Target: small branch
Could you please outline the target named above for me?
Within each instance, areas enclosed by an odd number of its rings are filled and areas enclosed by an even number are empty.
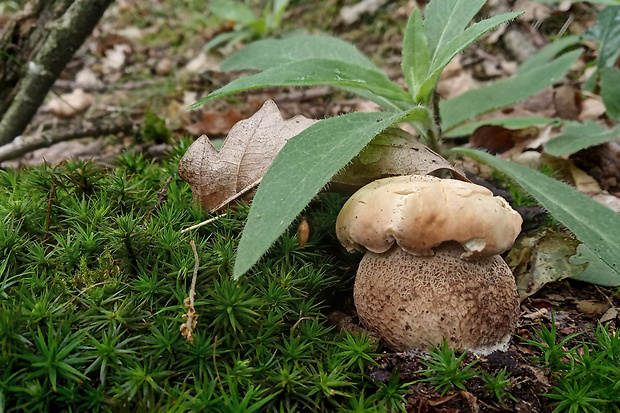
[[[194,299],[196,294],[195,290],[199,265],[199,258],[194,240],[189,241],[195,257],[195,263],[192,281],[188,298],[187,297],[184,301],[185,306],[188,310],[187,314],[183,314],[182,318],[186,320],[186,322],[180,326],[180,331],[184,338],[192,344],[194,344],[193,331],[197,324],[198,315],[196,314],[195,307],[195,303]]]
[[[59,20],[54,22],[49,31],[48,35],[36,56],[28,65],[28,70],[11,105],[3,116],[0,122],[0,145],[8,144],[21,135],[41,104],[53,84],[67,63],[89,35],[112,0],[75,0]]]
[[[95,137],[114,134],[124,132],[130,132],[134,127],[133,122],[129,119],[123,118],[107,119],[109,118],[95,119],[84,120],[76,124],[71,124],[49,131],[45,131],[33,136],[22,136],[5,145],[0,146],[0,161],[6,161],[20,156],[26,153],[40,148],[47,147],[59,142],[86,137]]]
[[[103,84],[98,84],[82,83],[63,79],[59,79],[54,82],[53,88],[58,91],[72,91],[78,88],[82,89],[86,92],[107,92],[117,90],[125,90],[129,91],[133,90],[137,90],[160,85],[164,83],[164,80],[131,81],[123,83]]]
[[[203,226],[215,221],[225,216],[226,216],[226,214],[222,214],[215,217],[209,219],[200,223],[184,229],[181,232],[181,234],[185,233]]]
[[[150,210],[145,218],[144,226],[146,223],[152,214],[153,213],[157,211],[163,203],[167,201],[167,192],[169,185],[170,184],[172,180],[172,176],[166,180],[166,181],[162,189],[158,192],[157,197],[157,201],[155,205]]]
[[[213,208],[209,208],[210,212],[218,211],[234,201],[242,197],[254,189],[259,185],[262,180],[262,176],[261,178],[247,186],[215,207]]]
[[[311,320],[314,318],[312,317],[303,317],[303,311],[300,311],[300,317],[297,322],[293,325],[291,329],[291,333],[294,333],[297,328],[302,321],[307,320]]]

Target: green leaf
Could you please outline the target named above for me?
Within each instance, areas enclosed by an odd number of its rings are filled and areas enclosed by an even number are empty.
[[[261,71],[298,61],[313,58],[320,58],[343,61],[360,65],[370,69],[378,69],[375,65],[352,45],[335,37],[321,36],[298,35],[283,39],[269,39],[253,42],[223,61],[220,66],[222,70],[228,71],[233,70],[256,70]]]
[[[593,121],[587,121],[583,123],[573,122],[566,122],[562,134],[548,141],[544,146],[545,151],[551,155],[556,156],[561,156],[567,154],[571,154],[583,149],[617,138],[620,134],[620,126],[610,129],[604,127]]]
[[[549,62],[557,56],[561,52],[567,48],[580,44],[581,40],[580,36],[572,35],[554,41],[548,44],[537,53],[520,64],[515,74],[521,74],[538,67]]]
[[[452,152],[472,157],[490,165],[507,175],[514,180],[528,192],[559,221],[572,231],[587,247],[620,277],[620,220],[620,215],[569,186],[534,170],[499,158],[479,150],[462,148],[455,148]]]
[[[420,10],[416,7],[413,11],[409,19],[405,30],[402,53],[402,59],[401,66],[411,95],[416,96],[422,83],[426,80],[430,66],[430,60],[428,52],[428,46],[422,16]]]
[[[607,114],[611,118],[620,121],[620,69],[613,67],[604,67],[599,69],[601,86],[600,84],[601,92],[601,96],[605,105]]]
[[[412,97],[380,72],[375,70],[366,68],[357,64],[336,60],[317,58],[312,58],[269,69],[257,74],[237,79],[217,90],[190,106],[189,109],[195,109],[206,102],[231,94],[243,91],[266,87],[285,86],[313,86],[317,85],[342,86],[358,89],[368,90],[373,93],[390,99],[399,101],[412,102]]]
[[[620,276],[606,264],[589,248],[584,244],[580,244],[577,248],[576,254],[569,258],[569,263],[573,265],[580,266],[586,263],[586,268],[580,273],[571,277],[573,279],[605,286],[620,286]]]
[[[426,30],[426,35],[428,42],[428,51],[432,61],[436,60],[435,56],[439,54],[445,45],[462,33],[473,18],[485,3],[485,0],[433,0],[427,4],[425,12],[425,19],[424,23]]]
[[[257,18],[253,11],[246,5],[238,1],[220,0],[215,0],[210,6],[210,12],[222,19],[235,21],[243,25],[247,25],[257,20]]]
[[[445,131],[449,130],[462,122],[466,121],[486,112],[506,106],[527,98],[558,81],[568,70],[582,52],[578,50],[563,55],[551,62],[522,74],[508,79],[496,82],[483,88],[466,92],[452,99],[440,102],[440,110],[442,121],[442,126]]]
[[[563,119],[539,117],[534,116],[530,117],[517,117],[485,120],[469,123],[452,129],[448,132],[442,135],[443,138],[453,138],[470,135],[481,126],[486,125],[495,125],[502,126],[508,129],[522,129],[534,126],[553,124],[558,127],[563,121]]]
[[[584,39],[591,40],[596,40],[599,44],[598,56],[596,60],[598,68],[607,67],[613,67],[620,54],[620,24],[617,23],[620,21],[620,6],[616,7],[608,7],[599,12],[596,17],[597,23],[589,28],[584,34]]]
[[[409,111],[376,113],[353,113],[323,120],[313,125],[288,141],[276,158],[262,180],[252,204],[239,246],[234,269],[234,275],[237,279],[251,268],[329,180],[368,144],[377,135],[394,123],[416,120],[423,121],[428,118],[428,110],[423,107],[415,107]]]
[[[451,40],[447,44],[437,51],[435,56],[432,60],[428,78],[422,85],[416,98],[430,94],[443,68],[459,53],[460,53],[483,34],[492,29],[505,22],[513,19],[523,12],[512,12],[496,16],[490,18],[474,24],[458,35]],[[425,25],[429,24],[425,21]]]

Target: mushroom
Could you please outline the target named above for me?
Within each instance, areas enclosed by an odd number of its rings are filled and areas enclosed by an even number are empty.
[[[507,346],[517,321],[519,300],[513,275],[506,263],[498,254],[510,248],[520,232],[522,218],[503,198],[495,196],[485,187],[462,181],[417,175],[413,176],[399,176],[377,180],[363,187],[346,202],[337,218],[336,229],[338,239],[350,251],[367,252],[359,265],[354,288],[354,300],[361,322],[381,336],[386,343],[396,350],[427,349],[432,345],[440,345],[444,337],[452,348],[461,348],[484,354]]]

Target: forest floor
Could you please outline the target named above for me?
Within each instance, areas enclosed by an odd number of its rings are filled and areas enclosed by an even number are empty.
[[[157,159],[182,135],[197,137],[206,134],[213,140],[222,140],[235,123],[254,114],[267,99],[274,99],[285,119],[300,114],[310,118],[320,119],[354,111],[374,111],[374,104],[326,87],[306,89],[285,88],[256,90],[209,103],[191,112],[185,109],[192,103],[242,74],[219,71],[219,63],[243,45],[228,43],[205,54],[203,46],[217,35],[232,30],[234,25],[209,14],[209,1],[143,0],[119,0],[112,5],[95,31],[64,71],[25,135],[52,132],[61,142],[3,163],[3,167],[40,164],[43,160],[54,164],[71,156],[95,159],[109,165],[114,157],[126,150],[137,149]],[[522,247],[507,259],[519,274],[522,298],[519,326],[507,352],[481,357],[469,355],[467,361],[477,359],[479,369],[495,372],[506,366],[512,381],[509,391],[516,399],[501,406],[486,393],[481,382],[468,383],[466,390],[455,390],[442,395],[426,382],[409,386],[407,411],[512,411],[529,412],[548,411],[551,400],[543,396],[553,385],[551,373],[530,358],[541,355],[539,350],[519,339],[535,338],[534,329],[550,325],[553,312],[559,338],[578,332],[586,333],[566,346],[593,338],[592,330],[600,322],[607,322],[612,329],[620,327],[620,295],[617,290],[566,279],[561,270],[536,271],[535,255],[550,252],[530,247]],[[521,62],[564,32],[580,34],[593,23],[597,10],[588,4],[566,2],[542,4],[521,0],[509,4],[504,0],[495,0],[482,10],[485,15],[495,14],[506,9],[526,10],[525,14],[515,22],[485,36],[447,67],[437,88],[443,98],[449,98],[492,81],[511,76]],[[353,43],[383,69],[386,75],[401,85],[405,84],[400,68],[403,29],[416,1],[377,1],[376,11],[343,17],[343,10],[354,1],[325,0],[320,2],[294,2],[286,11],[278,35],[294,30],[334,35]],[[598,120],[602,115],[599,99],[579,96],[578,90],[585,78],[582,61],[571,77],[502,113],[514,116],[534,115],[579,120]],[[615,198],[610,205],[617,209],[619,183],[611,184],[606,179],[620,168],[617,146],[609,143],[604,156],[595,151],[574,157],[570,160],[598,185],[600,192]],[[369,373],[375,380],[388,381],[392,370],[398,367],[402,382],[412,382],[420,378],[419,371],[425,368],[417,358],[407,353],[391,353],[386,349]],[[134,133],[73,140],[70,132],[75,124],[86,121],[103,126],[105,119],[122,119],[132,123]],[[541,144],[558,133],[550,127],[528,129],[519,136],[527,136],[503,151],[502,156],[509,157]],[[331,313],[335,324],[348,329],[357,324],[353,307],[345,304]],[[569,236],[550,229],[537,227],[522,235],[540,246],[539,240]],[[172,135],[144,129],[144,118],[153,115],[163,118]],[[476,146],[486,147],[496,145],[480,132]],[[469,136],[449,141],[451,145],[471,144]],[[485,169],[473,164],[465,166],[484,175]]]

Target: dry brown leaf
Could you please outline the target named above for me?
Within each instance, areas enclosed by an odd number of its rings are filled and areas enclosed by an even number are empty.
[[[606,108],[603,102],[599,99],[589,97],[583,100],[582,103],[581,111],[578,117],[578,121],[582,122],[586,120],[595,120],[599,118],[606,113]]]
[[[576,187],[576,189],[583,193],[589,194],[591,195],[601,193],[602,189],[598,182],[591,176],[583,170],[576,166],[573,160],[556,157],[555,157],[545,153],[541,154],[541,163],[552,168],[558,177],[560,179]]]
[[[194,123],[185,127],[186,131],[195,136],[199,136],[204,134],[209,135],[222,135],[228,132],[234,124],[244,119],[244,116],[234,109],[230,108],[225,113],[215,112],[202,112],[202,121]]]
[[[53,115],[64,118],[68,118],[73,116],[89,107],[93,103],[95,99],[93,95],[85,93],[83,89],[79,88],[68,94],[64,94],[57,98],[53,99],[48,103],[48,107]]]
[[[603,192],[592,196],[592,200],[593,199],[601,204],[606,206],[616,212],[620,213],[620,199],[616,196],[610,194],[605,191]]]
[[[259,111],[250,118],[239,122],[234,125],[223,144],[220,151],[216,150],[207,136],[203,135],[191,145],[179,163],[179,176],[190,184],[195,198],[212,212],[223,207],[222,203],[238,194],[247,188],[258,184],[276,156],[288,139],[296,135],[317,121],[300,116],[287,120],[283,119],[275,103],[268,99]]]
[[[558,117],[565,119],[573,120],[577,119],[581,111],[581,96],[578,90],[576,90],[572,85],[564,85],[555,89],[554,98],[554,102]]]
[[[576,302],[578,310],[583,313],[590,314],[601,314],[606,312],[610,307],[610,304],[598,301],[588,300],[580,300]]]
[[[389,176],[402,175],[425,175],[440,170],[447,170],[459,179],[466,180],[464,171],[458,169],[442,157],[416,140],[412,135],[398,128],[392,128],[374,138],[369,145],[352,160],[351,164],[341,171],[332,179],[330,190],[336,190],[344,192],[349,192],[377,179]]]
[[[619,309],[614,307],[612,307],[600,318],[599,322],[601,323],[605,323],[614,319],[619,318]]]

